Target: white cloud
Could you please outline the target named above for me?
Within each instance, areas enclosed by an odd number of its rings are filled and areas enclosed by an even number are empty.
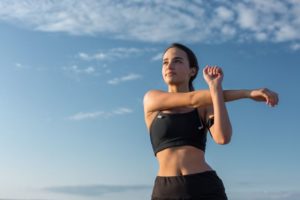
[[[268,37],[266,33],[261,32],[260,34],[258,31],[258,34],[257,32],[255,36],[258,41],[263,41],[267,40],[267,36]]]
[[[132,58],[145,55],[145,53],[154,52],[157,50],[154,48],[146,48],[124,47],[114,47],[116,48],[107,49],[92,53],[80,52],[75,56],[77,65],[76,63],[71,66],[66,66],[61,68],[70,75],[77,80],[80,80],[80,76],[85,75],[90,75],[97,76],[105,74],[109,74],[113,72],[112,71],[107,63],[112,62],[118,62],[123,59]],[[129,81],[141,78],[141,75],[132,73],[125,76],[112,79],[107,82],[110,84],[117,84],[121,82]],[[84,62],[91,62],[87,64],[92,64],[95,66],[80,66]],[[100,63],[96,61],[102,61]]]
[[[223,6],[218,7],[216,10],[215,10],[217,14],[222,20],[226,21],[230,21],[234,19],[234,15],[233,11],[232,11],[227,8]]]
[[[27,69],[30,67],[24,65],[20,63],[15,63],[15,68],[20,70]]]
[[[80,67],[76,65],[73,65],[69,67],[63,67],[63,71],[64,70],[71,73],[78,74],[96,75],[97,74],[96,71],[95,67],[90,66],[86,67]]]
[[[79,56],[82,60],[88,60],[86,61],[93,60],[103,60],[107,58],[107,57],[108,56],[103,53],[98,53],[93,55],[89,55],[86,53],[81,52],[80,51]]]
[[[127,58],[141,55],[145,52],[149,52],[154,51],[156,50],[152,48],[136,48],[132,47],[130,48],[120,47],[116,47],[118,48],[107,49],[109,50],[99,52],[92,54],[90,54],[83,52],[78,53],[79,58],[86,61],[91,61],[96,60],[100,61],[107,60],[115,60]]]
[[[150,59],[153,61],[155,61],[162,60],[163,54],[164,53],[159,53],[155,55]]]
[[[72,116],[68,117],[68,119],[73,120],[80,121],[78,120],[91,119],[98,118],[99,116],[104,115],[104,112],[102,111],[99,111],[95,112],[87,112],[89,113],[80,112]]]
[[[244,29],[255,30],[257,29],[257,18],[256,20],[257,14],[256,16],[255,10],[252,9],[241,3],[237,5],[238,19],[238,23],[240,27]]]
[[[282,25],[276,33],[275,37],[276,41],[279,41],[280,42],[292,40],[292,39],[297,38],[299,39],[300,37],[298,30],[297,30],[293,27],[287,24],[288,25]]]
[[[104,111],[86,112],[80,112],[68,117],[67,119],[74,121],[79,121],[89,119],[95,119],[100,117],[107,118],[112,117],[118,115],[123,115],[132,113],[133,111],[132,109],[125,107],[121,107],[116,109],[115,109],[111,111]]]
[[[300,1],[294,0],[279,1],[275,0],[264,1],[258,0],[247,1],[249,0],[233,1],[224,1],[214,0],[203,3],[199,1],[165,1],[161,0],[149,1],[112,1],[105,0],[101,1],[93,0],[86,1],[74,0],[68,0],[62,1],[54,0],[50,1],[42,0],[2,0],[0,3],[0,20],[8,23],[19,24],[36,30],[50,32],[63,32],[75,35],[100,35],[106,37],[130,40],[136,40],[150,42],[171,42],[178,41],[211,43],[233,39],[240,41],[247,40],[277,42],[292,42],[300,40]],[[79,54],[81,59],[88,60],[101,60],[111,58],[110,54],[102,53],[91,55],[84,53]],[[109,52],[117,57],[127,53],[132,54],[137,53],[134,48],[132,51],[123,51],[121,48],[115,51]]]
[[[300,48],[300,43],[295,43],[291,45],[290,48],[295,51],[299,50]]]
[[[231,37],[235,35],[236,33],[236,31],[234,27],[232,26],[224,25],[221,30],[222,33],[226,36],[231,36]]]
[[[15,62],[17,63],[14,63],[14,69],[18,71],[29,70],[31,70],[33,72],[44,72],[48,70],[48,68],[47,67],[37,66],[33,66],[27,65],[19,62]]]
[[[113,111],[112,113],[117,115],[121,115],[130,113],[134,112],[130,109],[125,107],[120,107],[122,108],[119,108]]]
[[[119,84],[120,83],[134,80],[142,78],[142,76],[138,74],[131,73],[125,76],[114,78],[108,81],[107,83],[113,85]]]

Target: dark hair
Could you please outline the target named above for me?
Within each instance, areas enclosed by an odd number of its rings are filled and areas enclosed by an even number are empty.
[[[185,46],[185,45],[178,43],[173,43],[168,47],[167,47],[164,53],[165,54],[168,49],[173,48],[178,48],[184,51],[187,55],[190,66],[188,67],[192,68],[196,68],[196,74],[190,78],[189,83],[189,90],[192,91],[194,90],[193,83],[192,83],[193,81],[196,77],[198,73],[199,67],[197,59],[195,55],[192,50]]]

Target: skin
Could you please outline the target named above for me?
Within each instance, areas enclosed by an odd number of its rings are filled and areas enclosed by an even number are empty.
[[[203,77],[209,88],[208,90],[203,90],[189,91],[189,79],[196,74],[196,69],[190,67],[187,55],[183,50],[174,47],[167,50],[163,57],[162,76],[168,87],[168,92],[157,90],[151,90],[146,93],[144,97],[144,107],[145,121],[148,131],[153,120],[157,115],[159,111],[167,113],[182,113],[189,112],[196,108],[200,117],[206,120],[214,116],[214,123],[209,130],[214,141],[218,144],[229,144],[232,134],[232,129],[225,102],[245,98],[249,98],[256,101],[264,102],[273,107],[279,103],[278,94],[266,88],[250,90],[222,90],[222,83],[224,74],[221,68],[217,66],[211,66],[207,65],[203,70]],[[163,150],[157,153],[156,157],[159,164],[158,176],[179,176],[207,171],[212,169],[205,160],[205,153],[201,150],[195,147],[186,145],[187,146],[171,147]]]

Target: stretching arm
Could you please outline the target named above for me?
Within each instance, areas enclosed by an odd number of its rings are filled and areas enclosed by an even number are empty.
[[[195,108],[200,107],[204,107],[212,105],[212,98],[210,90],[200,90],[182,93],[176,93],[166,92],[158,90],[150,90],[145,94],[144,99],[144,106],[145,112],[152,112],[160,110],[165,110],[174,108],[179,107],[193,107]],[[278,103],[278,94],[266,88],[261,89],[247,90],[225,90],[219,93],[223,93],[224,102],[232,101],[244,98],[249,98],[256,101],[266,101],[267,104],[274,106]]]
[[[219,144],[226,144],[230,142],[232,133],[232,128],[228,113],[226,107],[224,100],[222,86],[221,84],[219,85],[209,85],[212,98],[213,106],[214,119],[214,123],[210,128],[211,135],[216,143]],[[242,96],[235,95],[237,96],[232,95],[231,97],[233,101],[234,100],[233,96],[237,98]]]

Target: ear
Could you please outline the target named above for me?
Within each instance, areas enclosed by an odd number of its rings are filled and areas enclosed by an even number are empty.
[[[195,76],[197,73],[197,69],[195,67],[191,67],[193,68],[190,68],[190,74],[191,76]]]

